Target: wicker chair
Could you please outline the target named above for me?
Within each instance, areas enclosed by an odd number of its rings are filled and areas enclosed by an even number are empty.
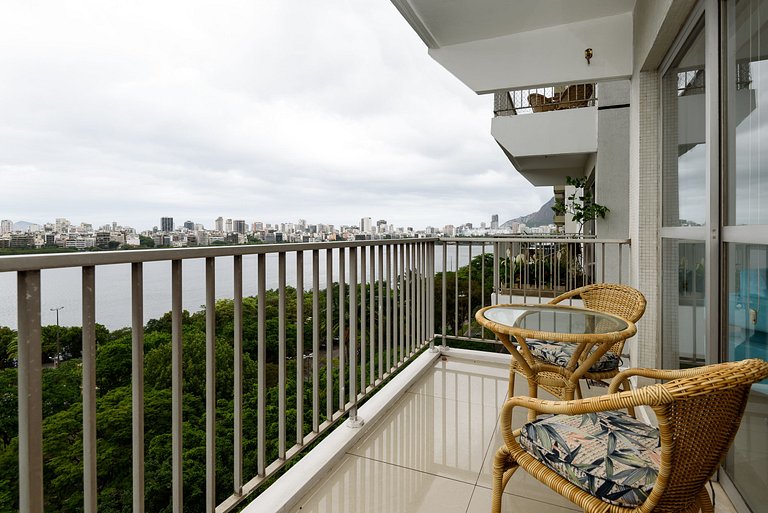
[[[768,363],[758,358],[685,370],[630,369],[619,374],[619,380],[635,375],[673,381],[615,394],[619,381],[614,380],[609,395],[570,401],[545,401],[528,397],[512,397],[502,407],[501,422],[504,445],[497,451],[494,462],[492,513],[499,513],[504,488],[518,466],[588,513],[713,512],[713,507],[705,487],[727,452],[737,432],[747,401],[751,385],[768,377]],[[518,406],[553,415],[524,425],[522,429],[513,432],[511,424],[513,408]],[[642,405],[651,406],[658,420],[658,428],[651,427],[618,410]]]
[[[556,304],[572,299],[581,299],[586,308],[615,315],[635,323],[642,317],[646,306],[646,300],[641,292],[629,286],[609,283],[603,283],[583,286],[560,295],[551,300],[549,304]],[[621,340],[613,345],[599,363],[581,378],[596,381],[608,380],[614,378],[619,372],[619,361],[623,351],[625,340]],[[528,341],[532,352],[539,362],[554,364],[565,367],[577,345],[557,342],[546,342],[546,346],[559,348],[559,354],[566,356],[560,359],[546,358],[541,348],[541,341]],[[510,397],[514,392],[514,374],[520,371],[515,359],[512,358],[510,370]],[[554,395],[562,399],[566,399],[563,388],[548,385],[545,389]],[[582,360],[588,356],[589,351],[583,351]],[[576,390],[577,397],[581,397],[581,391],[578,386]],[[629,385],[628,380],[625,384],[625,390]],[[550,357],[554,351],[549,351]]]

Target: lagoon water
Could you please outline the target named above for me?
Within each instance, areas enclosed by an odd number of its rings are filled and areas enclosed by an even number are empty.
[[[43,325],[56,324],[55,312],[49,309],[64,306],[59,315],[59,323],[64,326],[77,326],[82,324],[81,281],[81,268],[48,269],[41,272],[41,321]],[[131,315],[130,264],[100,266],[96,267],[96,321],[112,330],[131,325]],[[144,264],[144,321],[159,317],[171,310],[171,262],[149,262]],[[191,259],[182,261],[182,298],[183,308],[192,312],[201,310],[205,302],[205,259]],[[16,285],[16,272],[0,273],[0,325],[17,329]],[[233,257],[216,258],[216,299],[233,298]],[[257,259],[255,255],[243,257],[243,290],[245,296],[254,296],[257,292]],[[267,254],[266,289],[278,289],[278,254]],[[453,246],[448,251],[447,270],[455,270],[457,260],[459,266],[467,265],[469,254],[467,246],[462,246],[459,251],[458,260]],[[297,274],[295,253],[288,253],[286,260],[286,284],[295,287]],[[312,290],[312,252],[304,252],[304,290]],[[326,285],[326,269],[325,251],[320,251],[320,288],[324,289]],[[435,255],[435,272],[442,271],[442,247],[437,245]],[[338,281],[338,251],[334,251],[334,281]],[[480,253],[480,248],[473,248],[473,257]]]

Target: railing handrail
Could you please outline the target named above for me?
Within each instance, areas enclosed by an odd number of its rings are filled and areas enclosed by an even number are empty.
[[[529,243],[533,242],[540,243],[577,243],[600,244],[629,244],[632,239],[609,239],[593,238],[553,237],[515,236],[511,237],[441,237],[438,242],[459,243],[487,243],[510,242],[515,243],[519,242],[524,243]]]
[[[220,257],[253,255],[341,248],[396,245],[407,243],[437,242],[439,238],[418,238],[414,238],[297,243],[219,246],[188,248],[169,248],[71,253],[32,254],[0,256],[0,272],[27,271],[86,266],[109,265]]]
[[[188,248],[171,248],[68,253],[8,255],[0,257],[0,272],[26,271],[100,265],[110,265],[219,257],[253,255],[314,250],[401,244],[411,242],[474,243],[514,242],[626,244],[630,243],[630,239],[602,239],[563,237],[514,236],[486,237],[444,237],[414,238],[344,241],[221,246]]]

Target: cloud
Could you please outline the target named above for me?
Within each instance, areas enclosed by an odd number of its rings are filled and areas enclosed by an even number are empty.
[[[491,213],[507,219],[534,211],[552,194],[549,188],[534,189],[517,174],[489,135],[492,99],[475,95],[430,58],[423,44],[389,2],[148,2],[80,1],[58,2],[4,1],[0,6],[0,63],[5,78],[0,83],[0,186],[3,197],[0,217],[41,223],[61,217],[98,224],[114,221],[144,229],[158,224],[160,216],[170,215],[210,225],[218,215],[249,220],[353,223],[366,215],[417,228],[489,220]]]

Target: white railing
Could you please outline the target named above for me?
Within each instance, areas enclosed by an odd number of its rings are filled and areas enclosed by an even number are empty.
[[[18,508],[22,511],[42,511],[49,499],[45,492],[46,464],[54,455],[44,453],[41,272],[68,267],[78,272],[82,288],[82,453],[83,511],[96,512],[100,491],[96,418],[103,392],[97,389],[97,271],[112,264],[129,264],[130,274],[131,362],[131,499],[134,512],[145,511],[147,481],[155,484],[159,477],[147,472],[145,448],[153,444],[144,436],[151,426],[145,426],[145,272],[151,262],[166,262],[170,291],[170,402],[170,475],[167,494],[175,512],[192,509],[229,512],[280,472],[285,465],[346,416],[352,425],[359,425],[358,404],[439,336],[443,346],[461,341],[494,343],[494,337],[472,323],[475,310],[497,301],[541,302],[574,287],[601,281],[627,282],[629,277],[629,240],[518,237],[514,238],[462,238],[268,245],[0,257],[0,273],[16,273],[18,337]],[[204,261],[205,309],[196,315],[204,329],[203,395],[183,390],[190,340],[184,327],[192,322],[182,306],[185,294],[184,263]],[[185,421],[205,425],[198,450],[204,453],[205,475],[197,482],[185,481],[184,469],[191,464],[184,456],[193,440],[185,439]],[[232,331],[224,333],[217,318],[217,291],[226,288],[215,270],[231,266]],[[232,378],[226,426],[220,410],[222,361],[216,355],[221,346],[231,347]],[[244,403],[255,388],[256,419],[246,419]],[[216,440],[231,429],[231,451],[224,455]],[[185,412],[198,406],[204,415],[185,418]],[[295,336],[289,336],[290,319],[295,319]],[[255,355],[255,373],[249,370],[251,355]],[[248,298],[244,290],[255,290],[255,299]],[[255,319],[255,333],[246,331]],[[192,487],[201,492],[191,500]],[[267,283],[276,283],[276,290],[268,290]],[[271,353],[267,344],[277,344]]]
[[[211,248],[0,257],[0,272],[16,272],[18,320],[18,506],[21,511],[42,511],[47,501],[44,479],[41,326],[41,271],[57,268],[80,268],[82,288],[82,437],[83,511],[96,512],[99,491],[97,467],[96,308],[96,269],[109,264],[130,264],[132,336],[132,511],[144,511],[146,480],[157,476],[145,476],[144,371],[144,265],[149,262],[170,262],[171,310],[171,499],[174,512],[185,510],[184,453],[184,328],[182,263],[191,259],[205,260],[205,477],[203,510],[222,512],[231,510],[346,414],[356,424],[358,403],[433,340],[434,238],[393,241],[269,245]],[[217,419],[217,346],[228,343],[233,349],[233,454],[224,458],[215,446],[221,419]],[[216,334],[216,261],[233,258],[234,336],[226,340]],[[278,322],[277,387],[267,389],[268,342],[267,273],[278,273],[278,306],[271,314]],[[257,278],[257,339],[244,340],[243,268],[255,265]],[[256,432],[243,432],[244,389],[257,388]],[[277,452],[269,452],[275,441],[267,439],[267,418],[273,405],[268,404],[268,393],[277,395]],[[254,382],[244,378],[244,343],[256,345],[257,376]],[[288,341],[286,327],[288,295],[295,292],[296,296],[296,338]],[[221,460],[231,461],[232,488],[229,496],[223,495],[216,475],[222,468]],[[245,468],[244,441],[256,439],[255,469],[249,473]],[[295,283],[286,284],[287,262],[295,263]],[[305,285],[305,257],[311,260],[311,277]],[[277,269],[267,267],[267,256],[277,254]],[[324,263],[326,290],[321,292],[321,259]],[[289,378],[295,378],[295,393],[287,394]],[[311,361],[310,380],[305,383],[305,365]],[[305,429],[306,411],[311,418],[311,428]],[[304,312],[305,301],[311,301],[311,312]],[[291,421],[296,425],[295,433],[288,432]],[[320,309],[321,299],[332,308]]]
[[[442,274],[437,277],[441,291],[441,301],[436,303],[441,321],[436,333],[444,346],[450,341],[498,343],[492,333],[479,327],[474,319],[474,312],[490,304],[509,303],[543,303],[569,290],[589,284],[605,282],[629,283],[630,241],[625,239],[611,240],[606,239],[557,237],[547,238],[521,236],[498,238],[442,238]]]

